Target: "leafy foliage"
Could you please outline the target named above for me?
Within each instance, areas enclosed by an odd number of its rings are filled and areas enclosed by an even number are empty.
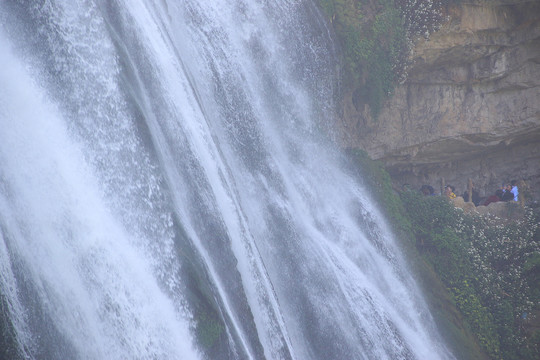
[[[416,255],[412,253],[411,259],[427,263],[444,284],[455,306],[464,317],[470,330],[486,353],[493,359],[538,359],[540,354],[540,331],[531,322],[539,323],[532,314],[540,314],[540,209],[525,208],[524,215],[516,220],[502,219],[488,216],[470,215],[455,207],[443,196],[422,196],[420,192],[407,190],[397,192],[392,189],[390,178],[380,162],[371,161],[365,152],[353,151],[352,155],[370,189],[374,190],[377,199],[394,225],[394,229],[401,235],[397,238],[415,241]],[[508,213],[512,213],[512,207],[519,204],[507,203]],[[448,318],[453,316],[450,308]]]
[[[427,0],[395,0],[396,6],[401,10],[404,20],[405,27],[410,38],[420,36],[428,38],[431,33],[435,31],[443,19],[440,1]]]
[[[538,303],[538,294],[531,290],[529,272],[539,270],[537,260],[540,255],[540,242],[535,237],[539,230],[539,217],[530,209],[526,209],[524,218],[512,221],[493,217],[465,214],[461,209],[455,208],[443,197],[424,197],[415,192],[404,192],[401,197],[418,241],[418,246],[424,258],[431,263],[453,295],[457,306],[464,315],[480,343],[493,359],[535,359],[539,354],[533,350],[539,345],[532,343],[523,329],[524,321]],[[507,206],[516,206],[510,202]]]
[[[365,181],[368,188],[373,190],[372,194],[375,196],[375,200],[382,204],[386,215],[392,219],[393,223],[394,231],[399,233],[405,237],[412,237],[412,232],[410,220],[406,216],[402,201],[395,193],[392,187],[392,183],[390,175],[386,172],[382,163],[377,161],[372,161],[369,157],[366,152],[358,149],[350,150],[349,155],[361,171],[361,178]]]
[[[321,8],[330,20],[334,27],[339,40],[343,47],[344,68],[343,77],[345,85],[353,90],[356,105],[369,104],[373,118],[377,118],[385,99],[393,93],[394,86],[406,79],[409,54],[412,48],[412,39],[420,35],[427,37],[436,29],[442,19],[440,3],[432,0],[318,0]]]

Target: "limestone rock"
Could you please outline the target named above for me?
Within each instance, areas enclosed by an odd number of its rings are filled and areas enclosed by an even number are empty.
[[[515,220],[522,219],[525,213],[524,209],[519,203],[511,201],[510,202],[506,202],[499,201],[499,202],[491,203],[487,206],[482,205],[477,207],[473,210],[482,215],[494,216],[504,220],[504,221],[511,220]]]
[[[533,190],[540,189],[540,1],[495,0],[482,2],[465,3],[448,8],[448,21],[427,41],[421,40],[415,46],[408,80],[396,89],[395,94],[385,105],[378,119],[372,119],[367,106],[356,110],[350,96],[346,97],[341,129],[344,147],[363,148],[372,158],[382,160],[396,182],[410,184],[419,188],[424,183],[436,187],[442,178],[456,186],[458,195],[466,190],[467,180],[471,178],[482,196],[489,196],[504,182],[523,179]],[[540,198],[540,191],[531,191],[529,195]]]
[[[458,207],[464,210],[465,213],[469,213],[477,210],[473,202],[465,202],[464,198],[460,196],[455,197],[457,198],[451,200],[455,207]]]

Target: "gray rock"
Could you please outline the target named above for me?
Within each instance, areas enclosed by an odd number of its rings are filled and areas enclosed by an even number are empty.
[[[448,9],[449,21],[428,40],[420,40],[415,44],[408,80],[396,89],[395,94],[385,105],[378,119],[372,119],[367,104],[356,110],[350,96],[346,97],[341,125],[343,147],[364,148],[372,158],[383,160],[396,183],[407,183],[419,187],[423,184],[430,184],[437,188],[442,178],[456,186],[456,193],[460,194],[466,190],[468,178],[472,179],[481,196],[489,196],[503,183],[513,179],[524,180],[531,190],[527,195],[538,200],[540,194],[540,170],[540,1],[505,0],[456,5]]]

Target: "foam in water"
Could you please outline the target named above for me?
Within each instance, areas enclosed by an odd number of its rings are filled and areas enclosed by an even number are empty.
[[[152,274],[151,265],[144,254],[133,245],[134,241],[106,207],[96,180],[89,170],[79,147],[69,139],[62,116],[35,85],[10,52],[4,37],[1,43],[2,53],[0,122],[3,128],[0,151],[0,164],[2,169],[1,218],[3,244],[2,259],[7,272],[1,288],[13,289],[18,279],[6,276],[12,271],[25,271],[24,276],[32,281],[39,299],[32,300],[41,303],[60,333],[69,338],[76,352],[90,358],[181,358],[196,358],[188,333],[188,320],[176,313],[170,299],[166,297]],[[16,319],[22,345],[31,353],[33,345],[26,326]],[[17,310],[21,303],[14,297],[16,304],[13,310],[16,316],[24,318],[24,312]],[[13,270],[9,268],[10,257],[12,261]]]

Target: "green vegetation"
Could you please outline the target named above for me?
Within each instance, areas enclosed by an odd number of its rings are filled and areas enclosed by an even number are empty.
[[[175,222],[178,230],[179,236],[177,240],[177,248],[178,254],[183,258],[182,267],[182,277],[187,279],[186,296],[188,300],[188,304],[192,304],[191,310],[193,314],[192,331],[196,338],[201,351],[209,358],[214,358],[221,352],[226,341],[224,319],[220,315],[219,306],[216,302],[212,287],[208,280],[206,272],[195,251],[191,245],[187,240],[187,235],[179,222]]]
[[[10,359],[14,360],[18,359],[22,359],[22,356],[17,342],[14,328],[10,318],[9,313],[7,302],[0,289],[0,359]]]
[[[405,190],[397,192],[392,189],[390,178],[381,164],[370,160],[364,152],[353,152],[354,159],[364,171],[369,188],[377,190],[375,196],[393,223],[397,237],[404,240],[403,245],[420,274],[434,310],[444,315],[438,322],[451,325],[447,332],[471,332],[482,349],[492,359],[538,359],[540,354],[540,333],[538,329],[540,310],[540,211],[526,208],[523,217],[513,220],[466,214],[443,197],[435,196],[422,196],[419,191]],[[434,291],[429,287],[437,287],[437,281],[431,278],[434,273],[445,289]],[[458,343],[467,337],[458,334],[453,336]],[[461,358],[478,358],[480,355],[462,354]],[[517,204],[507,203],[509,214]],[[465,321],[460,325],[461,316]]]
[[[343,60],[343,85],[353,92],[353,101],[358,109],[365,104],[369,105],[373,118],[377,118],[385,99],[393,93],[394,86],[405,79],[412,39],[418,36],[428,36],[435,29],[442,19],[440,7],[435,5],[432,0],[417,1],[407,0],[318,0],[321,8],[335,29],[338,40],[342,44]]]
[[[196,332],[198,343],[206,349],[212,348],[219,340],[224,330],[223,326],[219,319],[218,314],[213,313],[202,312],[197,319],[197,327]]]

